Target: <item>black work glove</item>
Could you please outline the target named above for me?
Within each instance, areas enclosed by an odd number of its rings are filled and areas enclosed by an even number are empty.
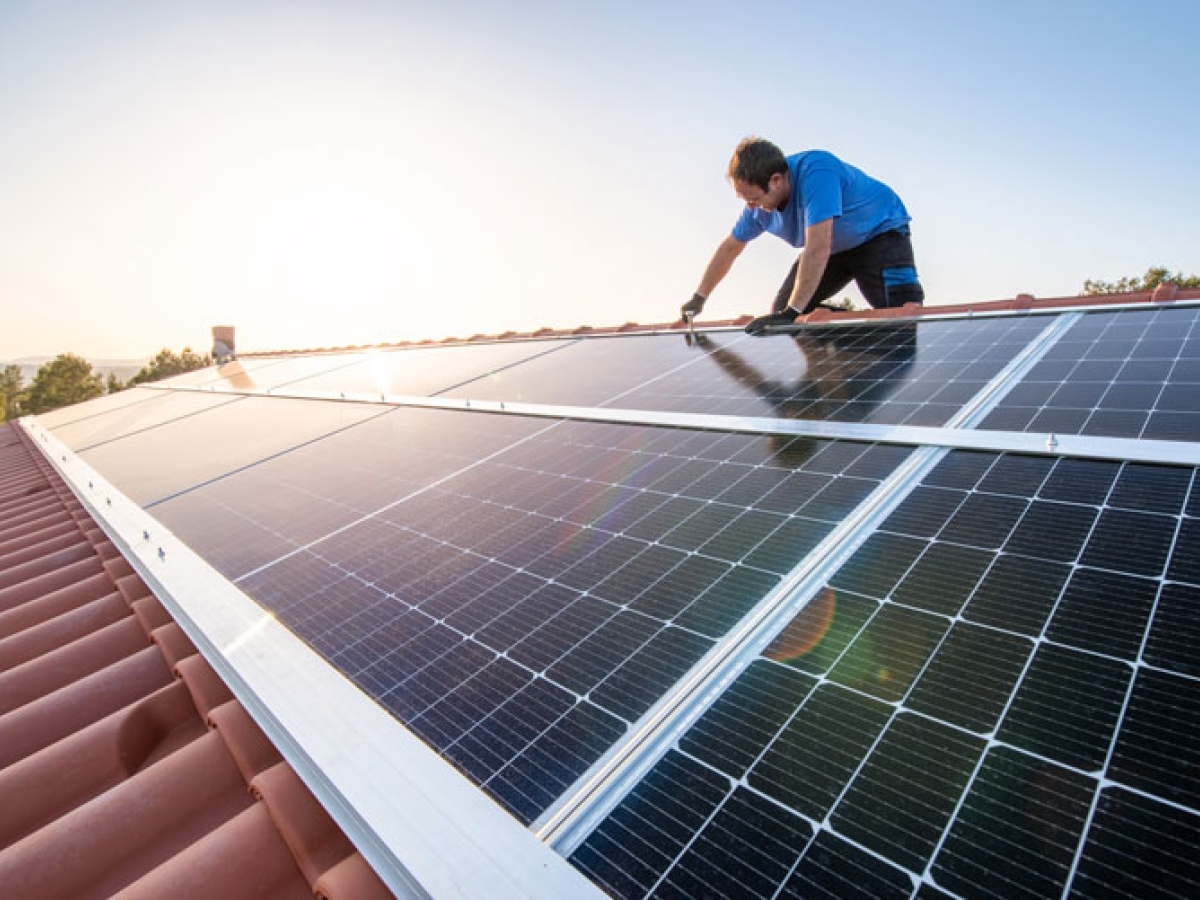
[[[761,335],[768,329],[774,329],[793,324],[799,315],[798,311],[787,305],[783,310],[755,318],[745,326],[745,333],[752,335]]]
[[[681,320],[686,321],[690,316],[694,317],[700,314],[703,309],[707,299],[696,293],[689,301],[682,305],[681,310]]]

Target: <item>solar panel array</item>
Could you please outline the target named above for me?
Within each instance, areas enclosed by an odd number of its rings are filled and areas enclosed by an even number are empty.
[[[1196,470],[954,451],[922,482],[572,857],[576,863],[616,895],[697,895],[705,890],[761,896],[843,896],[871,882],[883,895],[909,896],[923,879],[961,896],[1149,895],[1189,895],[1200,873],[1191,857],[1173,862],[1168,836],[1194,847],[1200,839],[1200,753],[1193,747],[1200,708],[1196,655],[1200,627]],[[792,836],[785,844],[768,839],[781,831]]]
[[[177,379],[174,392],[143,388],[47,416],[57,435],[520,821],[540,832],[601,888],[617,896],[826,896],[1194,895],[1200,876],[1190,848],[1200,842],[1200,762],[1189,738],[1200,724],[1200,490],[1193,467],[1106,458],[958,450],[861,439],[848,426],[947,426],[984,401],[980,429],[1068,434],[1173,440],[1196,465],[1197,308],[1175,308],[834,325],[762,340],[733,332],[581,338],[247,360]],[[579,784],[622,747],[649,747],[648,772],[592,800],[576,794]],[[468,407],[475,400],[544,405],[542,416]],[[707,673],[702,704],[675,704],[696,673]],[[436,409],[384,402],[396,395],[435,398]],[[820,436],[796,435],[795,422],[820,423]],[[616,410],[637,412],[637,421],[605,421]]]
[[[1192,307],[1140,311],[1096,312],[1079,319],[983,424],[984,428],[1200,442],[1200,310]]]

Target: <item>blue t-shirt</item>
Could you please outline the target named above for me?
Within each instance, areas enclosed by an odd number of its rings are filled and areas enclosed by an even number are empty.
[[[804,247],[806,227],[833,217],[832,254],[851,249],[880,234],[906,226],[911,218],[899,197],[892,189],[826,151],[810,150],[787,157],[791,187],[789,201],[784,209],[772,212],[746,207],[733,228],[732,236],[743,243],[752,240],[765,231],[775,235],[797,248]]]

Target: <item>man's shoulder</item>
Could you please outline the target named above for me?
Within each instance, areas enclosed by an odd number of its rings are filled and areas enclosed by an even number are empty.
[[[843,168],[845,163],[832,152],[820,149],[810,149],[795,153],[787,157],[788,162],[790,167],[799,172],[803,172],[815,169]]]

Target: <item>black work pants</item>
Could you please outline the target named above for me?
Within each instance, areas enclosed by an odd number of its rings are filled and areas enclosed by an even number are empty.
[[[831,255],[817,289],[802,313],[807,313],[842,289],[853,279],[867,302],[874,308],[898,307],[910,302],[923,303],[924,293],[917,276],[910,233],[906,229],[885,232],[856,247]],[[773,305],[774,312],[788,306],[801,258],[797,258],[780,289]]]

